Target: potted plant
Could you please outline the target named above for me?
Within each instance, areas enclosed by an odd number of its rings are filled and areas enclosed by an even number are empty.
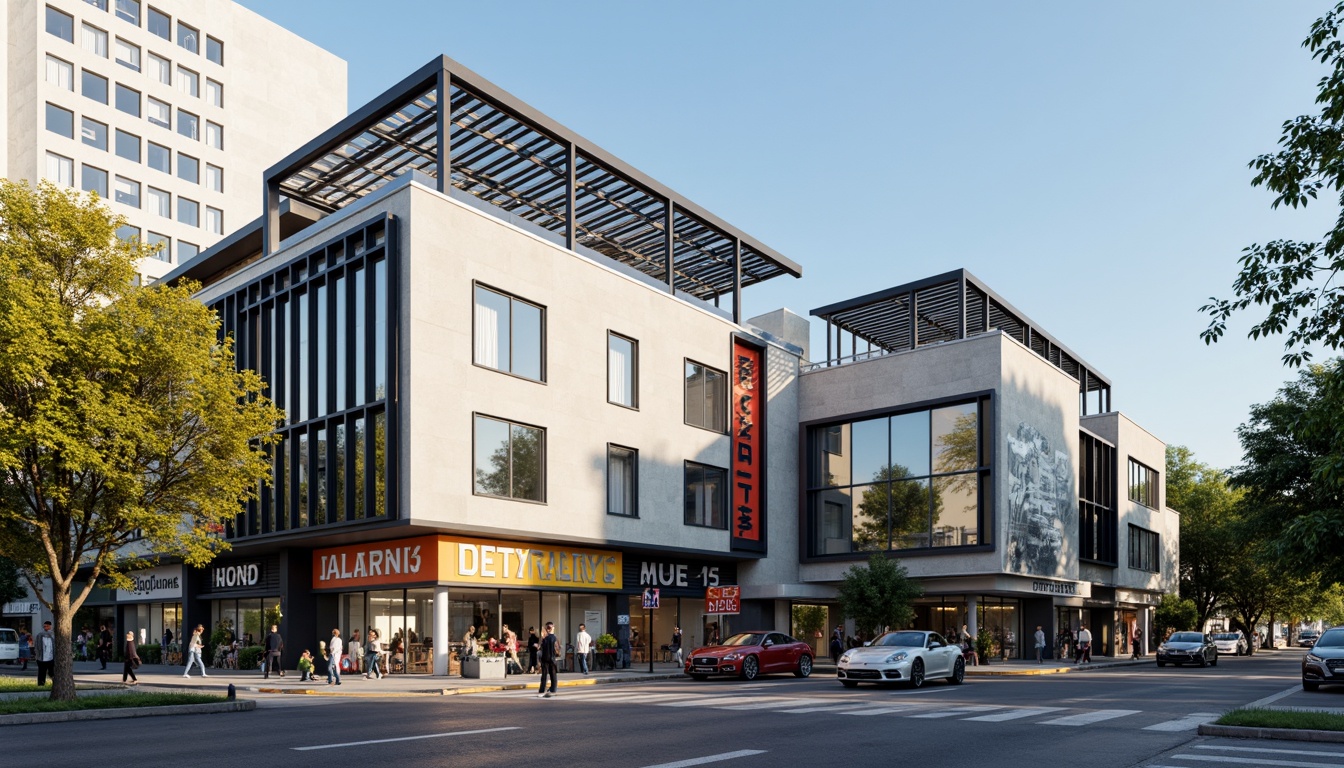
[[[478,649],[477,654],[461,660],[462,677],[485,680],[504,680],[506,676],[505,657],[503,653],[488,646]]]

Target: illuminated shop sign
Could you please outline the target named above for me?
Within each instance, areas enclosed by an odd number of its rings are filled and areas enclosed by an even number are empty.
[[[247,562],[234,564],[216,566],[212,568],[211,577],[211,584],[214,589],[222,589],[257,586],[261,582],[262,570],[261,562]]]
[[[318,550],[314,554],[314,589],[320,589],[407,584],[438,580],[438,537],[428,536],[408,539],[368,543]]]
[[[1090,583],[1043,580],[1038,579],[1031,582],[1032,593],[1071,597],[1091,597]]]
[[[761,552],[766,550],[764,533],[765,517],[763,499],[765,480],[764,431],[765,385],[763,369],[764,349],[739,337],[733,340],[730,409],[730,422],[732,486],[731,549]]]
[[[130,589],[116,589],[116,598],[117,602],[158,600],[163,599],[178,599],[182,598],[183,566],[164,566],[130,572],[127,576],[131,581],[132,585]]]

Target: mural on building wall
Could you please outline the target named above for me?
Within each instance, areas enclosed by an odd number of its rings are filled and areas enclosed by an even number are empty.
[[[1042,576],[1063,576],[1063,544],[1077,539],[1077,516],[1071,490],[1072,466],[1066,451],[1052,449],[1049,439],[1033,426],[1021,421],[1015,432],[1008,434],[1008,545],[1006,551],[1006,568],[1012,572]]]

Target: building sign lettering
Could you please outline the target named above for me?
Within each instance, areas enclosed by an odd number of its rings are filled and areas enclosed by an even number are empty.
[[[732,550],[765,551],[763,494],[765,481],[764,430],[764,402],[763,349],[738,338],[733,341],[730,408],[730,419],[732,490],[731,545]]]
[[[132,583],[130,589],[116,589],[116,602],[180,599],[183,594],[183,566],[163,566],[131,572],[126,575]]]
[[[725,586],[723,587],[710,587],[706,591],[705,613],[715,615],[740,613],[740,586]]]
[[[640,586],[681,587],[713,587],[719,585],[719,567],[704,565],[696,569],[684,563],[666,563],[643,561],[640,565]]]
[[[257,586],[261,580],[261,564],[256,562],[216,566],[212,570],[211,586],[216,590],[221,589]]]
[[[1075,582],[1060,582],[1054,581],[1032,580],[1032,592],[1037,593],[1068,596],[1081,596],[1079,585]]]

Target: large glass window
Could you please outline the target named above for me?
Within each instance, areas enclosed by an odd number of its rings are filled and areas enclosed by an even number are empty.
[[[73,17],[47,5],[46,10],[46,31],[51,34],[73,44],[74,24]]]
[[[638,342],[615,333],[608,333],[608,402],[631,408],[638,408],[637,395],[638,367]]]
[[[177,159],[177,176],[182,180],[193,183],[199,183],[199,159],[185,154],[179,153]]]
[[[151,187],[149,187],[147,193],[150,212],[165,218],[171,218],[171,196],[169,192]]]
[[[809,552],[814,556],[854,552],[967,546],[986,543],[982,497],[988,489],[989,466],[983,400],[813,428],[810,436],[809,487],[810,515]]]
[[[726,432],[727,377],[723,372],[693,361],[685,360],[685,423],[717,432]]]
[[[1131,524],[1129,528],[1129,540],[1128,563],[1131,569],[1143,570],[1156,573],[1160,573],[1160,558],[1159,535],[1155,532],[1147,530]]]
[[[137,26],[139,26],[141,5],[140,0],[115,0],[115,10],[118,17],[128,22]]]
[[[199,37],[199,31],[191,26],[179,22],[177,28],[177,44],[191,53],[198,53]]]
[[[178,109],[177,112],[177,131],[179,134],[195,140],[199,140],[199,120],[197,116],[191,113]]]
[[[135,162],[140,162],[141,156],[141,148],[140,137],[121,130],[117,129],[115,133],[115,152],[117,156]]]
[[[727,529],[728,486],[726,469],[685,461],[684,472],[685,479],[684,510],[684,521],[685,525]]]
[[[224,225],[223,220],[223,213],[221,210],[207,206],[205,214],[205,228],[210,232],[214,234],[222,234]]]
[[[148,72],[151,77],[161,83],[167,85],[171,85],[172,76],[171,73],[172,66],[170,60],[152,53],[147,54],[148,62]]]
[[[196,257],[199,253],[200,249],[198,245],[184,241],[179,241],[177,251],[179,263],[185,263]]]
[[[66,186],[74,186],[74,163],[72,159],[52,152],[47,152],[44,177],[56,184]]]
[[[1117,515],[1115,497],[1115,448],[1088,433],[1080,432],[1079,454],[1079,555],[1081,559],[1113,565],[1117,564]]]
[[[81,172],[81,187],[84,191],[96,193],[101,199],[106,199],[108,195],[108,187],[109,177],[107,171],[88,165],[82,165]]]
[[[188,95],[194,97],[199,97],[199,75],[194,71],[178,65],[177,72],[179,90]]]
[[[637,498],[637,450],[613,445],[609,445],[607,466],[608,492],[607,512],[611,515],[630,517],[638,517]]]
[[[205,89],[207,101],[213,106],[223,108],[223,85],[217,81],[207,78]]]
[[[1157,509],[1159,504],[1158,484],[1159,480],[1158,472],[1131,458],[1129,458],[1129,499],[1152,509]]]
[[[73,112],[50,103],[46,103],[46,119],[45,124],[48,131],[55,133],[66,138],[74,139],[74,117]]]
[[[49,55],[46,58],[46,82],[56,87],[64,90],[73,91],[73,64]]]
[[[147,147],[147,163],[150,168],[166,173],[171,173],[171,151],[168,147],[152,142],[148,142]]]
[[[205,128],[205,140],[208,145],[216,149],[223,149],[223,126],[210,121],[206,121]]]
[[[146,103],[146,119],[151,123],[158,126],[171,129],[171,105],[149,96]]]
[[[136,117],[140,117],[140,93],[121,84],[116,84],[116,92],[115,103],[118,110]]]
[[[222,66],[224,64],[223,43],[212,37],[206,36],[206,56],[209,61]]]
[[[475,285],[475,303],[474,362],[478,365],[502,371],[533,380],[544,381],[544,308],[480,285]]]
[[[178,199],[178,211],[177,220],[181,223],[191,226],[199,226],[199,204],[195,201],[180,197]]]
[[[545,430],[476,414],[474,429],[474,480],[476,494],[544,502]]]
[[[108,98],[109,81],[104,77],[88,70],[81,70],[81,91],[82,95],[102,104],[107,104]]]
[[[149,32],[165,40],[171,40],[171,20],[168,15],[152,7],[148,9],[147,20],[147,28]]]
[[[141,51],[139,47],[131,43],[120,38],[116,38],[114,47],[115,59],[118,63],[123,65],[137,72],[141,71]]]
[[[154,257],[158,260],[170,263],[172,259],[171,252],[171,239],[167,236],[159,233],[151,232],[146,233],[146,244],[154,249]]]
[[[140,208],[140,184],[133,180],[118,175],[115,180],[114,194],[114,198],[116,202],[135,208]]]
[[[81,47],[99,57],[108,58],[108,37],[106,31],[86,23],[81,25]]]
[[[213,191],[222,193],[224,184],[223,179],[223,169],[217,166],[207,164],[205,174],[205,183],[208,188]]]

